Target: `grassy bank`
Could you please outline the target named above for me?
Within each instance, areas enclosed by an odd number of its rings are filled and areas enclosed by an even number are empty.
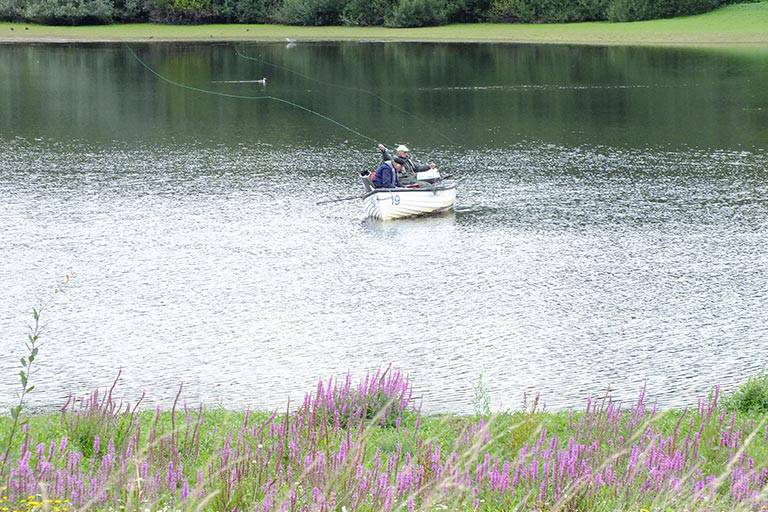
[[[70,400],[61,413],[32,416],[23,434],[14,442],[9,463],[0,468],[0,510],[158,510],[360,511],[431,510],[499,511],[504,510],[574,511],[763,510],[768,503],[764,492],[768,481],[768,431],[761,413],[729,412],[715,392],[690,410],[658,413],[642,393],[634,403],[624,407],[609,400],[591,401],[579,412],[545,413],[532,409],[500,414],[422,416],[414,406],[409,380],[399,373],[387,370],[354,384],[350,379],[323,382],[299,404],[281,412],[252,413],[190,409],[180,399],[171,411],[138,412],[135,407],[116,404],[109,395],[93,395],[80,401]],[[768,382],[763,380],[745,388],[739,404],[764,404]],[[11,421],[0,417],[0,437],[5,440]]]
[[[6,23],[0,23],[0,42],[101,42],[176,41],[263,41],[292,39],[301,40],[446,41],[479,42],[604,44],[677,45],[695,45],[710,46],[735,45],[768,46],[768,1],[759,3],[731,5],[706,14],[670,19],[625,23],[592,22],[565,24],[474,24],[408,29],[393,29],[378,27],[304,27],[277,25],[170,25],[137,24],[69,27]]]

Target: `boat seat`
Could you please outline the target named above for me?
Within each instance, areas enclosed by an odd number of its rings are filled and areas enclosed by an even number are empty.
[[[373,191],[375,188],[370,178],[366,176],[361,176],[361,181],[363,185],[366,194],[367,193]]]

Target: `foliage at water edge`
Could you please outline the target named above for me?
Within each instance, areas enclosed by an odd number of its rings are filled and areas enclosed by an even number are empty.
[[[592,20],[627,21],[663,18],[701,13],[739,0],[376,0],[364,2],[360,0],[0,0],[0,20],[72,25],[129,22],[182,23],[284,23],[302,25],[348,25],[414,27],[460,22],[480,22],[484,21],[540,23],[587,21]]]

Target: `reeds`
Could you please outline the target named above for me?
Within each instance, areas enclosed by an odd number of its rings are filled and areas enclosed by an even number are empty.
[[[719,392],[700,402],[695,410],[658,413],[642,391],[636,402],[627,408],[607,398],[589,401],[581,413],[544,414],[533,411],[469,417],[421,417],[408,377],[388,367],[354,384],[351,377],[321,381],[298,407],[270,413],[227,413],[182,407],[169,412],[139,413],[136,406],[115,404],[111,391],[67,402],[59,419],[59,437],[27,427],[21,445],[11,453],[5,485],[10,504],[34,498],[67,500],[74,509],[171,509],[288,511],[539,510],[767,510],[768,430],[760,417],[726,413],[718,404]]]

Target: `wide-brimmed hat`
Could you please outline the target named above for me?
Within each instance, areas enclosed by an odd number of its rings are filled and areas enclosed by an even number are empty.
[[[401,144],[397,146],[395,150],[398,152],[409,152],[409,150],[406,145]]]

